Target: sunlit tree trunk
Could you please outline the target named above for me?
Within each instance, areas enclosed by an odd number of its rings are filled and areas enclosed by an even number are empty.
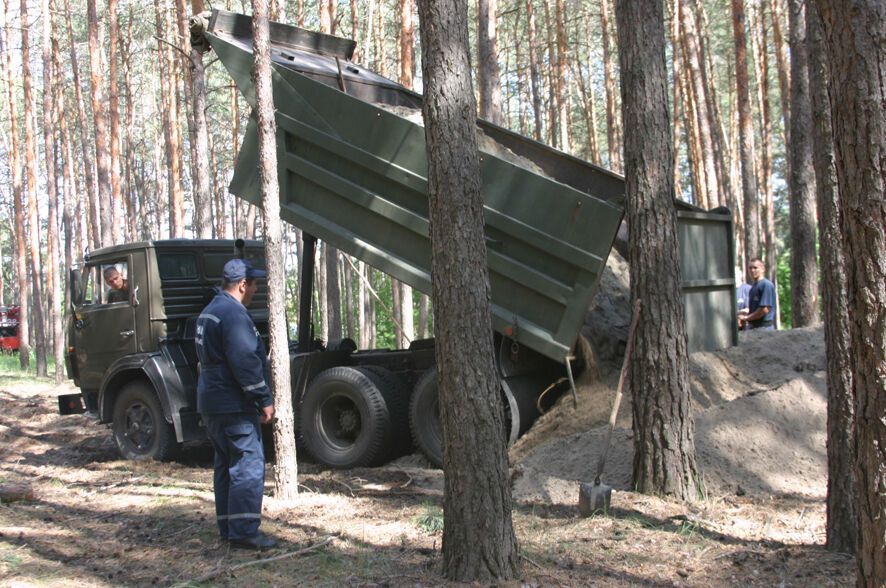
[[[210,183],[209,159],[210,155],[208,131],[206,116],[206,90],[202,48],[190,46],[189,58],[191,89],[190,93],[193,110],[193,125],[191,141],[194,146],[192,152],[195,159],[194,163],[193,192],[195,215],[195,233],[198,238],[212,238],[212,195]],[[203,20],[203,0],[191,0],[193,18]]]
[[[759,213],[756,172],[754,163],[755,159],[755,140],[752,120],[747,53],[747,44],[745,28],[745,6],[743,0],[732,0],[733,26],[736,66],[736,82],[739,123],[741,178],[743,193],[744,231],[745,257],[747,261],[761,255],[759,232]]]
[[[108,75],[109,80],[108,91],[110,133],[109,140],[110,189],[110,208],[107,212],[111,219],[111,225],[112,243],[119,243],[124,239],[123,206],[121,171],[121,148],[119,94],[118,73],[117,61],[119,37],[118,0],[108,0],[108,62],[109,66]]]
[[[501,107],[502,100],[497,37],[497,0],[478,0],[478,61],[477,74],[479,101],[479,116],[501,126],[504,122]]]
[[[806,40],[805,9],[803,0],[789,0],[790,19],[791,69],[791,112],[790,143],[791,177],[790,186],[791,268],[791,301],[792,321],[793,327],[802,327],[818,322],[818,289],[816,243],[815,178],[812,162],[812,121]]]
[[[17,100],[12,82],[12,56],[6,45],[6,38],[10,37],[11,25],[7,20],[8,0],[4,0],[2,13],[4,37],[0,53],[4,61],[4,79],[7,91],[9,123],[10,127],[9,154],[8,160],[12,185],[14,220],[13,234],[15,241],[15,276],[18,304],[20,308],[19,327],[19,354],[20,366],[24,371],[30,367],[30,341],[29,332],[30,314],[26,240],[24,228],[24,201],[18,118]]]
[[[30,37],[28,25],[21,28],[22,58],[22,72],[24,111],[25,167],[26,189],[23,194],[27,204],[27,218],[24,226],[26,239],[28,243],[31,285],[32,305],[31,311],[37,375],[47,376],[46,339],[44,317],[41,262],[40,229],[37,200],[38,194],[36,135],[36,102],[33,92],[30,65]],[[27,0],[21,0],[21,13],[22,23],[29,23]]]
[[[276,499],[286,501],[294,500],[298,494],[294,417],[290,379],[288,340],[285,309],[285,279],[277,165],[276,125],[274,111],[271,71],[271,48],[268,16],[266,0],[253,0],[253,41],[257,124],[258,128],[259,181],[262,200],[264,241],[268,275],[268,293],[271,379],[277,418],[273,426],[275,453],[274,477]]]
[[[850,348],[848,296],[837,184],[830,105],[827,91],[829,80],[820,15],[814,0],[807,0],[806,5],[809,73],[813,118],[813,147],[820,235],[819,253],[824,287],[822,293],[827,364],[828,411],[827,434],[828,467],[827,530],[826,544],[829,549],[854,554],[857,540],[856,483],[855,473],[854,402],[852,374],[850,366]]]
[[[69,0],[65,0],[64,7],[66,18],[66,26],[69,42],[69,51],[73,85],[75,93],[75,102],[78,108],[77,113],[77,126],[79,134],[82,161],[88,196],[88,218],[87,225],[93,237],[89,241],[91,248],[101,248],[100,236],[99,201],[97,181],[94,166],[95,156],[89,141],[87,127],[88,121],[85,109],[85,99],[82,92],[76,41],[74,36],[71,19],[72,12]]]
[[[445,483],[444,500],[443,571],[450,580],[487,583],[515,580],[519,574],[519,558],[511,513],[512,505],[503,432],[503,411],[497,374],[494,366],[489,303],[489,280],[486,267],[477,137],[472,115],[476,108],[470,75],[467,6],[456,0],[419,0],[425,99],[423,107],[427,142],[430,231],[432,247],[432,283],[435,305],[436,362],[439,376],[440,414],[443,426]]]
[[[52,40],[55,34],[54,7],[49,0],[42,0],[42,12],[44,16],[42,57],[43,61],[43,130],[48,206],[47,239],[48,258],[46,268],[47,296],[49,323],[52,334],[52,343],[55,366],[55,383],[60,386],[64,378],[64,344],[62,332],[61,310],[59,284],[60,262],[59,233],[57,219],[57,210],[59,201],[56,162],[56,156],[58,148],[58,137],[53,131],[57,126],[53,124],[56,108],[55,103],[58,87],[54,81],[53,70],[53,51]]]
[[[532,104],[534,121],[534,138],[539,141],[543,140],[544,133],[542,121],[542,106],[540,77],[538,59],[538,45],[535,15],[533,5],[533,0],[526,0],[529,63],[530,73],[531,99]]]
[[[623,168],[622,156],[623,152],[622,126],[617,98],[618,94],[618,81],[615,74],[615,61],[617,57],[617,49],[613,50],[611,46],[612,30],[611,32],[610,0],[600,0],[601,20],[601,31],[603,50],[604,78],[604,84],[606,103],[607,139],[609,166],[614,172],[621,173]]]
[[[681,284],[675,207],[673,197],[672,142],[668,110],[663,5],[657,0],[620,0],[616,5],[622,86],[622,106],[625,129],[625,160],[628,224],[631,230],[629,250],[631,298],[642,300],[636,351],[631,363],[631,386],[633,397],[634,458],[633,471],[634,488],[641,492],[671,496],[683,500],[694,500],[701,495],[701,479],[695,455],[693,424],[690,405],[687,342],[680,289]]]
[[[829,56],[830,92],[838,185],[848,292],[845,303],[850,310],[850,357],[855,395],[855,434],[859,537],[856,584],[860,587],[871,588],[886,584],[886,462],[883,451],[886,446],[886,313],[886,223],[886,165],[883,158],[886,147],[886,85],[882,72],[886,71],[886,14],[879,0],[817,0],[824,27]]]

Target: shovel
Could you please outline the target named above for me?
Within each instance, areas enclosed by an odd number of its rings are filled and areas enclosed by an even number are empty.
[[[593,484],[584,483],[580,484],[579,503],[580,514],[584,517],[591,516],[596,513],[608,514],[611,501],[612,487],[602,483],[602,476],[610,446],[613,433],[627,375],[634,344],[635,334],[641,308],[641,299],[636,299],[633,306],[633,316],[630,326],[626,350],[609,421],[609,428],[602,453],[598,462],[597,471]]]

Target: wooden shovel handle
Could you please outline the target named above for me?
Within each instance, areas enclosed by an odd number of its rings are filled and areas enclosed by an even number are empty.
[[[615,397],[609,421],[609,430],[608,430],[603,451],[598,462],[597,473],[595,479],[595,484],[599,486],[611,442],[611,438],[615,427],[616,419],[623,393],[623,389],[628,373],[635,340],[635,334],[641,310],[641,299],[637,298],[634,302],[633,307],[633,314],[629,330],[627,345],[620,374]]]

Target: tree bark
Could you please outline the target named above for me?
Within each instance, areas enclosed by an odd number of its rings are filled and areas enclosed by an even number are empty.
[[[117,60],[119,39],[118,0],[108,0],[108,29],[109,41],[108,45],[109,81],[108,91],[110,132],[109,141],[110,192],[109,203],[110,207],[107,213],[110,218],[112,243],[119,243],[124,239],[123,206],[121,171],[121,147],[120,124],[119,93]]]
[[[102,247],[113,244],[112,226],[113,222],[111,203],[111,164],[107,114],[103,84],[104,75],[103,62],[103,29],[99,21],[97,10],[97,0],[87,0],[87,5],[91,99],[93,112],[95,157],[96,164],[99,208],[100,240]]]
[[[733,24],[736,66],[736,84],[739,120],[741,177],[743,191],[745,258],[748,261],[761,255],[760,246],[758,197],[756,172],[754,164],[755,154],[754,130],[751,115],[751,107],[745,25],[745,8],[743,0],[732,0]]]
[[[189,59],[193,113],[193,133],[191,137],[195,146],[192,152],[195,158],[194,165],[193,192],[195,215],[195,232],[198,238],[212,239],[212,216],[209,156],[210,152],[206,111],[206,98],[205,77],[202,47],[194,47],[192,42],[190,48]],[[192,13],[195,19],[202,19],[203,0],[191,0]]]
[[[268,293],[271,378],[277,417],[274,427],[275,460],[274,473],[276,499],[287,501],[295,499],[298,494],[294,417],[290,379],[288,337],[285,314],[285,279],[277,165],[276,127],[271,76],[271,53],[267,0],[252,0],[253,30],[254,71],[259,147],[259,179],[262,202],[265,251],[268,274]]]
[[[558,147],[565,152],[570,152],[570,131],[571,125],[569,103],[569,92],[566,84],[568,75],[569,59],[565,21],[566,15],[564,0],[556,0],[555,9],[556,45],[557,49],[556,56],[556,73],[555,84],[558,119],[560,121],[559,130]]]
[[[791,177],[790,186],[791,270],[791,302],[792,326],[797,327],[807,326],[818,322],[818,288],[816,246],[815,173],[812,161],[812,119],[808,70],[804,0],[789,0],[790,17],[791,73],[791,112],[790,145]]]
[[[97,181],[94,168],[95,157],[90,147],[87,129],[87,118],[85,110],[85,100],[82,93],[82,88],[79,71],[78,57],[71,19],[72,13],[69,0],[65,0],[64,7],[66,18],[66,26],[69,42],[72,78],[75,94],[75,101],[78,107],[77,114],[77,125],[79,133],[82,160],[89,204],[88,209],[89,213],[87,223],[92,229],[94,237],[89,240],[91,247],[96,249],[101,247],[100,240],[99,201]]]
[[[814,0],[808,0],[806,4],[809,71],[813,118],[814,162],[816,175],[817,199],[820,222],[820,259],[823,281],[829,286],[822,289],[827,360],[828,404],[828,441],[827,548],[835,551],[855,554],[857,532],[857,519],[855,500],[853,405],[854,400],[849,352],[850,348],[848,300],[839,203],[834,155],[830,105],[827,90],[829,80],[820,17]]]
[[[610,0],[601,0],[600,4],[601,16],[601,31],[603,51],[604,79],[604,85],[606,102],[607,142],[610,169],[620,174],[623,169],[623,142],[621,121],[619,117],[619,107],[617,102],[618,84],[614,71],[616,58],[611,47]]]
[[[850,357],[855,395],[855,435],[859,538],[857,557],[857,586],[874,587],[886,584],[886,461],[883,454],[886,443],[886,285],[886,204],[886,165],[882,156],[886,148],[886,86],[882,73],[886,68],[886,11],[879,0],[818,0],[829,56],[830,90],[840,208],[848,291],[845,303],[850,310]]]
[[[721,197],[719,188],[717,166],[714,156],[714,144],[712,136],[711,123],[712,117],[708,110],[707,90],[703,74],[703,62],[698,37],[698,28],[690,5],[686,0],[682,0],[680,4],[680,14],[686,57],[685,63],[688,68],[693,95],[696,117],[696,127],[698,131],[700,142],[700,155],[703,163],[705,196],[708,206],[714,207],[719,206]]]
[[[538,141],[542,141],[544,134],[542,119],[542,105],[540,77],[538,59],[538,44],[535,13],[533,7],[533,0],[526,0],[528,45],[530,76],[530,81],[534,122],[534,138]]]
[[[425,98],[423,107],[428,155],[429,210],[432,251],[432,285],[435,304],[436,361],[438,370],[441,420],[443,425],[445,486],[444,503],[443,570],[448,579],[465,582],[509,581],[519,576],[519,557],[513,528],[500,387],[493,361],[489,282],[486,266],[479,163],[474,114],[476,110],[470,77],[467,14],[465,3],[454,0],[419,0]]]
[[[13,197],[15,253],[15,270],[17,297],[20,310],[19,325],[19,357],[21,370],[27,370],[30,365],[30,347],[29,326],[30,316],[26,241],[24,231],[24,202],[22,173],[16,97],[12,83],[12,56],[6,45],[6,38],[10,37],[11,25],[7,20],[8,0],[4,0],[2,13],[4,38],[0,44],[0,52],[4,59],[5,82],[8,101],[10,133],[9,150],[9,163]]]
[[[769,62],[765,15],[765,3],[760,3],[756,11],[757,17],[754,29],[759,33],[759,41],[754,43],[755,61],[757,65],[757,80],[758,107],[761,121],[761,145],[758,187],[762,198],[761,229],[764,253],[763,257],[765,266],[770,272],[769,279],[775,283],[774,277],[777,269],[777,247],[775,231],[774,202],[772,187],[772,119],[769,95]],[[756,33],[751,39],[757,38]]]
[[[55,385],[61,385],[64,378],[64,340],[62,332],[61,305],[59,287],[60,260],[59,235],[57,213],[59,199],[56,167],[57,137],[53,131],[55,127],[53,120],[56,109],[58,85],[54,82],[53,69],[53,49],[52,40],[55,34],[54,8],[49,0],[42,0],[43,24],[43,118],[48,208],[47,241],[49,257],[46,269],[49,313],[55,365]]]
[[[36,140],[36,101],[33,94],[30,64],[29,22],[27,0],[22,0],[20,13],[23,25],[21,30],[23,95],[24,105],[25,167],[26,189],[23,195],[27,203],[27,218],[24,226],[29,252],[32,304],[33,331],[37,376],[47,376],[46,341],[43,308],[40,235],[37,201],[37,163]]]
[[[496,124],[503,125],[504,121],[501,109],[502,102],[500,72],[498,60],[497,26],[496,21],[498,0],[478,0],[478,64],[477,73],[480,117]]]
[[[633,394],[634,463],[633,468],[634,487],[641,492],[671,496],[683,500],[694,500],[700,496],[701,481],[695,456],[694,433],[689,393],[687,342],[680,286],[681,282],[673,191],[672,146],[668,112],[664,17],[661,3],[657,0],[618,0],[616,10],[622,82],[622,105],[625,128],[625,162],[628,224],[631,228],[629,255],[632,299],[644,302],[630,375]]]

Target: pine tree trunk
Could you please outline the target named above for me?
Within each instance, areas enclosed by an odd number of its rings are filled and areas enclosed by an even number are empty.
[[[91,97],[94,127],[94,140],[97,177],[100,232],[100,240],[102,247],[113,244],[112,226],[113,222],[111,203],[111,164],[108,131],[107,111],[103,89],[104,74],[103,63],[103,32],[97,13],[97,0],[87,0],[88,39]]]
[[[413,288],[407,284],[400,282],[400,293],[399,297],[401,305],[401,310],[402,340],[401,344],[403,348],[408,348],[411,341],[415,340],[414,314],[413,311]]]
[[[499,125],[503,125],[501,86],[500,73],[498,59],[497,26],[496,21],[498,0],[478,0],[478,57],[477,78],[479,101],[479,117]]]
[[[46,341],[44,323],[41,262],[40,231],[37,202],[37,163],[36,140],[36,102],[33,93],[30,69],[30,50],[28,25],[21,28],[23,97],[24,103],[25,172],[28,186],[23,195],[27,204],[27,218],[24,227],[29,250],[30,278],[32,301],[31,313],[37,376],[47,376]],[[21,0],[21,13],[22,23],[29,23],[27,0]]]
[[[421,294],[419,301],[419,326],[417,335],[421,340],[429,337],[430,329],[429,331],[430,299],[426,294]]]
[[[209,166],[209,141],[206,114],[206,91],[202,48],[191,46],[189,58],[193,112],[193,131],[191,138],[194,145],[193,154],[195,158],[194,165],[193,192],[194,204],[195,232],[198,238],[212,238],[212,201]],[[190,0],[194,18],[202,20],[203,0]]]
[[[620,174],[623,169],[623,140],[621,130],[621,121],[619,117],[619,107],[617,102],[618,88],[618,83],[614,72],[616,56],[611,47],[610,0],[600,0],[601,20],[601,32],[603,48],[604,84],[606,103],[607,137],[608,156],[610,169]]]
[[[17,110],[17,103],[12,83],[12,56],[6,45],[6,38],[10,37],[11,27],[6,19],[8,8],[7,0],[4,0],[2,13],[4,37],[0,53],[4,60],[4,77],[8,101],[8,110],[10,130],[9,153],[9,163],[13,197],[14,221],[13,231],[15,242],[15,276],[18,304],[20,309],[19,326],[19,357],[21,369],[28,370],[30,363],[30,342],[29,331],[30,315],[28,299],[29,297],[26,242],[24,232],[24,205],[23,184]]]
[[[124,93],[126,106],[124,127],[127,140],[124,151],[126,153],[124,169],[124,176],[126,180],[126,185],[124,197],[124,204],[127,227],[127,240],[137,240],[139,235],[138,224],[139,213],[137,203],[137,186],[134,169],[136,154],[132,144],[136,135],[134,123],[135,119],[134,114],[135,106],[133,101],[132,82],[132,55],[130,49],[133,36],[133,14],[130,8],[126,34],[121,38],[121,62],[123,70]]]
[[[689,78],[691,82],[696,116],[696,127],[698,131],[700,142],[699,154],[703,164],[705,186],[705,199],[709,207],[720,206],[721,196],[718,181],[717,165],[714,156],[714,144],[712,136],[711,123],[712,117],[708,109],[707,90],[703,75],[703,61],[698,39],[698,29],[689,2],[682,0],[680,6],[681,25],[687,58],[685,62],[689,72]]]
[[[828,287],[823,288],[824,326],[827,358],[828,404],[827,445],[828,459],[827,530],[827,549],[855,554],[857,534],[857,515],[855,505],[856,482],[854,473],[855,451],[852,373],[850,367],[849,316],[847,302],[846,275],[837,187],[830,105],[827,90],[829,79],[819,13],[813,0],[807,0],[806,6],[809,59],[809,81],[812,101],[814,157],[818,209],[820,217],[820,260],[824,282]]]
[[[759,213],[756,172],[754,164],[755,154],[754,130],[751,115],[751,108],[745,25],[745,8],[743,0],[732,0],[733,25],[736,65],[736,82],[739,122],[741,176],[743,195],[745,260],[748,261],[761,255],[759,232]]]
[[[324,253],[326,265],[326,306],[325,310],[328,322],[327,341],[336,340],[340,339],[342,335],[341,292],[338,269],[339,263],[339,253],[337,249],[326,243],[324,249]]]
[[[674,175],[675,198],[684,199],[681,183],[681,175],[680,168],[681,158],[680,147],[683,131],[682,127],[683,119],[681,115],[683,98],[682,91],[681,73],[683,69],[681,57],[682,53],[680,40],[681,34],[680,29],[679,6],[679,0],[674,0],[669,14],[671,23],[670,36],[671,47],[673,91],[672,96],[673,119]]]
[[[761,229],[764,253],[763,258],[765,267],[769,269],[773,277],[777,269],[777,258],[774,213],[774,199],[772,187],[772,127],[769,94],[769,61],[766,29],[765,14],[765,4],[759,4],[757,11],[758,17],[755,29],[759,34],[759,41],[755,43],[755,56],[754,60],[757,65],[758,92],[758,105],[761,121],[761,145],[758,187],[762,197]],[[757,38],[756,34],[751,38]],[[770,281],[776,282],[770,277]]]
[[[56,157],[58,142],[53,130],[55,126],[53,122],[59,88],[54,82],[52,40],[55,34],[54,27],[54,8],[49,0],[42,0],[42,11],[44,16],[42,57],[43,61],[43,116],[48,208],[47,241],[49,257],[46,269],[50,326],[52,335],[56,385],[61,385],[64,378],[64,341],[62,333],[61,306],[59,287],[60,258],[59,233],[57,220],[58,192]]]
[[[161,102],[163,125],[164,149],[166,168],[170,236],[174,238],[183,237],[183,204],[184,200],[181,184],[181,173],[179,151],[176,131],[178,124],[173,68],[174,60],[170,56],[168,46],[162,41],[166,36],[166,19],[164,15],[167,8],[165,0],[154,0],[156,14],[155,19],[158,43]]]
[[[886,149],[886,86],[882,73],[886,68],[886,15],[879,0],[818,0],[829,56],[830,92],[847,285],[846,305],[850,310],[850,359],[855,395],[855,435],[859,538],[857,554],[857,586],[874,588],[886,584],[886,473],[883,453],[886,442],[886,312],[886,209],[883,202],[886,189],[886,167],[882,155]]]
[[[121,148],[120,125],[119,92],[117,60],[119,37],[119,28],[117,7],[119,0],[108,0],[108,33],[109,37],[108,50],[109,71],[108,75],[109,81],[108,99],[109,103],[110,142],[109,153],[110,179],[110,194],[108,215],[111,219],[111,227],[112,243],[116,244],[122,242],[124,236],[122,184],[121,179]]]
[[[101,247],[100,238],[100,224],[98,212],[99,206],[98,186],[94,166],[95,157],[90,147],[87,129],[87,118],[85,110],[85,104],[79,72],[78,57],[71,19],[72,13],[69,0],[65,0],[66,27],[69,41],[72,80],[75,92],[75,102],[78,106],[77,117],[77,126],[79,130],[81,153],[88,196],[88,206],[89,214],[87,222],[93,233],[93,238],[89,240],[91,247],[96,249]]]
[[[625,129],[625,168],[628,224],[631,231],[629,250],[631,297],[642,300],[642,313],[638,324],[637,345],[630,372],[633,406],[634,451],[633,486],[640,492],[671,496],[683,500],[694,500],[700,495],[701,481],[695,456],[689,388],[687,343],[680,287],[681,283],[673,192],[672,145],[668,113],[664,18],[661,3],[656,0],[619,1],[616,6],[622,83],[622,106]]]
[[[419,0],[425,98],[423,109],[427,141],[430,230],[432,249],[432,283],[435,305],[436,361],[438,370],[441,420],[443,425],[445,486],[444,499],[443,571],[447,578],[457,581],[486,583],[515,580],[519,574],[519,558],[511,514],[512,504],[508,475],[500,386],[493,362],[489,283],[486,266],[478,152],[474,118],[470,114],[476,111],[470,76],[467,8],[456,0]]]
[[[815,176],[812,160],[812,119],[807,54],[804,0],[789,0],[790,17],[791,71],[791,96],[790,161],[791,178],[790,185],[791,271],[791,307],[793,328],[807,326],[818,322],[818,288],[816,246]]]
[[[271,379],[277,418],[274,427],[275,464],[274,468],[275,496],[278,500],[289,501],[295,499],[298,493],[294,419],[290,381],[288,338],[285,311],[285,279],[277,165],[276,127],[271,80],[271,53],[269,25],[266,0],[253,0],[253,47],[255,63],[254,71],[259,147],[259,179],[262,202],[265,251],[268,274],[268,293]]]
[[[560,120],[558,146],[563,152],[570,152],[570,121],[569,96],[566,84],[568,72],[569,60],[565,22],[565,11],[564,0],[556,0],[555,9],[556,41],[557,52],[555,85],[556,89],[556,100],[559,122]]]
[[[790,153],[791,104],[791,91],[790,68],[787,55],[787,44],[784,40],[783,31],[783,0],[771,0],[774,50],[778,75],[782,110],[785,151]],[[789,168],[786,177],[790,178]],[[788,167],[791,162],[788,158]]]
[[[542,141],[544,134],[542,119],[542,104],[539,65],[537,52],[538,45],[536,23],[535,15],[533,7],[533,0],[526,0],[528,41],[529,47],[529,57],[530,79],[532,102],[534,121],[534,138],[538,141]]]

